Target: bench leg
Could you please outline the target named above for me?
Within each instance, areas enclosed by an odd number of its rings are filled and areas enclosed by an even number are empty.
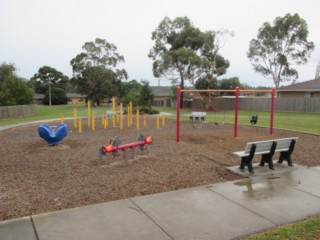
[[[272,159],[273,155],[271,156],[268,154],[263,154],[260,162],[259,166],[264,166],[265,163],[268,163],[269,168],[273,170],[274,170],[273,160]]]
[[[265,154],[263,154],[260,162],[260,166],[264,166],[265,163],[268,163],[269,168],[273,170],[274,170],[273,160],[272,159],[275,152],[275,151],[277,144],[276,142],[273,142],[269,153]]]
[[[289,150],[285,152],[281,152],[280,155],[278,162],[278,163],[282,163],[284,160],[288,162],[288,166],[293,166],[292,162],[291,155],[294,149],[296,142],[296,140],[292,139],[291,143],[289,147]]]
[[[251,173],[254,173],[253,168],[252,162],[252,158],[248,157],[242,157],[241,164],[240,162],[240,167],[238,167],[242,170],[246,169],[245,168],[246,165],[248,167],[248,171]]]
[[[281,163],[282,165],[283,161],[287,161],[288,165],[289,166],[293,167],[291,156],[291,154],[289,154],[286,152],[281,152],[280,155],[278,162],[279,163]]]

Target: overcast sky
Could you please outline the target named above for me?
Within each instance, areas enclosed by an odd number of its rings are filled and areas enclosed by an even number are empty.
[[[250,40],[257,37],[257,32],[264,22],[272,22],[278,16],[282,17],[288,13],[292,14],[297,13],[307,22],[309,30],[309,41],[313,41],[316,47],[307,64],[297,67],[299,74],[299,82],[314,79],[317,64],[320,59],[320,0],[199,0],[195,1],[187,0],[81,0],[0,0],[0,62],[14,63],[18,69],[18,76],[30,79],[42,66],[47,65],[56,69],[71,77],[73,72],[69,61],[80,53],[85,42],[93,41],[98,37],[116,45],[119,53],[125,57],[125,63],[118,67],[126,69],[129,75],[129,79],[144,80],[149,80],[151,85],[158,85],[158,80],[153,77],[152,70],[152,60],[148,58],[148,54],[154,43],[151,39],[151,34],[166,15],[172,19],[186,15],[200,31],[226,29],[233,31],[235,36],[229,39],[225,47],[221,50],[221,54],[231,62],[227,74],[221,77],[224,78],[238,76],[241,82],[254,86],[273,86],[272,79],[265,78],[253,71],[252,66],[246,55]],[[160,80],[161,86],[170,85],[170,81]]]

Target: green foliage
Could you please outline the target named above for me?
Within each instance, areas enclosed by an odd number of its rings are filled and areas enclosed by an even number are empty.
[[[152,31],[152,38],[155,42],[154,46],[150,51],[149,56],[153,61],[153,73],[155,77],[165,77],[171,80],[176,86],[178,79],[182,88],[184,85],[184,80],[189,81],[193,86],[200,78],[205,79],[210,82],[217,76],[224,74],[229,66],[229,62],[220,55],[218,53],[220,48],[219,41],[221,36],[229,34],[229,31],[221,32],[208,31],[203,32],[196,28],[187,17],[179,17],[172,20],[166,16],[153,33]]]
[[[274,21],[272,26],[269,22],[264,23],[262,27],[259,29],[257,39],[253,39],[250,41],[249,50],[247,55],[251,62],[255,71],[262,74],[264,76],[272,76],[275,85],[277,89],[282,81],[288,81],[298,79],[298,74],[297,70],[291,67],[291,63],[298,64],[302,64],[306,63],[311,54],[314,49],[314,45],[313,42],[308,42],[308,26],[304,19],[300,18],[298,14],[291,15],[287,13],[283,18],[277,17]]]
[[[15,76],[9,76],[1,83],[0,92],[0,106],[16,105],[31,104],[33,100],[33,92],[28,88],[27,83]]]
[[[33,94],[32,90],[28,88],[27,83],[22,79],[17,76],[16,77],[15,70],[16,70],[13,64],[10,64],[2,63],[0,67],[0,106],[19,105],[27,104],[31,104],[33,100]]]
[[[29,85],[34,87],[36,93],[43,94],[47,91],[48,91],[48,85],[50,81],[50,83],[52,87],[57,87],[62,89],[66,89],[66,86],[69,80],[69,78],[65,75],[59,71],[58,71],[54,68],[52,68],[48,66],[44,66],[40,68],[39,67],[38,73],[34,74],[34,76],[30,79],[29,84]]]
[[[139,105],[152,108],[151,107],[152,102],[153,103],[154,96],[152,90],[149,85],[149,82],[147,81],[141,81],[142,84],[139,96]]]
[[[54,87],[52,87],[51,90],[51,104],[54,105],[60,105],[67,104],[68,101],[65,90],[60,88]],[[45,105],[49,105],[49,91],[47,91],[43,100],[43,102]]]
[[[139,101],[141,88],[141,84],[139,83],[135,80],[132,80],[128,82],[123,82],[121,85],[120,95],[121,95],[120,101],[125,105],[128,105],[131,100],[134,106],[135,106],[139,105]]]
[[[16,69],[14,65],[15,64],[8,64],[4,62],[0,65],[0,83],[4,82],[6,78],[7,79],[10,76],[15,76],[15,73]]]
[[[116,69],[117,64],[124,61],[124,57],[119,54],[115,45],[112,44],[103,39],[96,38],[94,42],[86,42],[82,47],[84,51],[71,60],[70,64],[72,65],[73,73],[72,83],[77,87],[78,91],[83,94],[87,94],[93,106],[103,98],[110,97],[114,95],[118,95],[122,79],[128,79],[127,72],[123,69]]]
[[[152,114],[150,115],[158,114],[161,112],[155,109],[152,109],[151,106],[147,107],[149,106],[144,106],[140,108],[139,107],[140,114]]]

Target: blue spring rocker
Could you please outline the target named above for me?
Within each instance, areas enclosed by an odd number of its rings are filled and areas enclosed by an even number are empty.
[[[68,132],[68,126],[65,124],[60,124],[57,126],[49,126],[45,124],[43,124],[38,127],[38,132],[40,137],[44,139],[49,145],[58,145],[63,138],[67,136]]]

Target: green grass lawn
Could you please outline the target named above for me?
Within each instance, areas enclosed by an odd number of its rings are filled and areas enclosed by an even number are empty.
[[[302,113],[275,112],[274,117],[274,128],[286,129],[290,130],[307,132],[315,134],[320,134],[320,114]],[[52,106],[36,105],[36,115],[27,117],[11,119],[0,120],[0,126],[20,123],[40,120],[60,118],[62,115],[64,118],[73,117],[74,108],[77,108],[77,117],[87,117],[87,107],[83,105],[68,105]],[[239,111],[238,121],[240,125],[250,125],[249,116],[258,114],[259,118],[256,126],[263,127],[270,127],[270,112],[243,111]],[[210,122],[227,123],[234,124],[234,111],[222,111],[220,112],[207,112],[206,122]],[[171,113],[173,115],[166,117],[174,119],[176,118],[176,109],[172,108],[154,107],[161,112]],[[104,112],[111,109],[111,106],[101,106],[90,109],[94,111],[96,115],[100,115]],[[191,112],[191,109],[181,109],[181,121],[187,121]]]
[[[295,223],[282,226],[274,228],[268,231],[262,233],[254,234],[244,238],[240,238],[243,240],[265,240],[274,239],[297,240],[309,240],[320,239],[320,217],[313,217],[300,222]]]

